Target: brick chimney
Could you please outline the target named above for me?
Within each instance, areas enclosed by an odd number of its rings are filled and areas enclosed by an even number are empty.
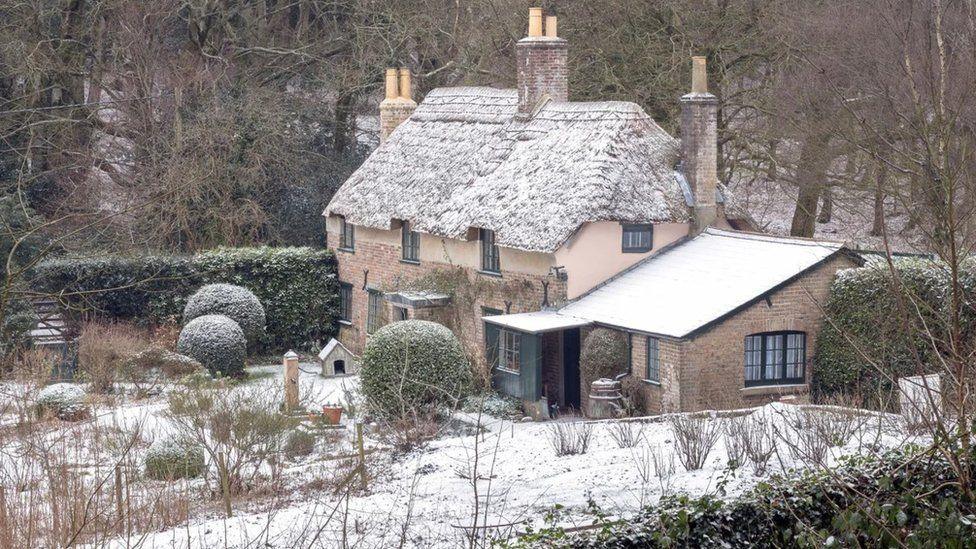
[[[380,139],[381,145],[397,127],[410,116],[417,106],[412,97],[410,71],[405,68],[398,69],[388,67],[385,78],[385,98],[380,104]]]
[[[694,198],[693,231],[696,235],[715,221],[717,213],[716,199],[717,179],[717,119],[718,99],[707,91],[706,57],[697,56],[693,58],[692,92],[681,97],[681,157],[683,173],[691,188]]]
[[[517,65],[518,111],[521,115],[530,115],[543,98],[548,97],[554,101],[568,101],[568,42],[557,36],[557,21],[555,16],[545,17],[545,33],[543,33],[543,15],[542,8],[530,8],[528,36],[518,41],[516,45]]]

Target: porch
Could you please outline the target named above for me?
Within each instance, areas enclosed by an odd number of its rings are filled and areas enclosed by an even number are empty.
[[[547,415],[551,408],[579,410],[581,404],[579,359],[581,338],[580,329],[591,324],[587,320],[558,314],[554,311],[535,312],[485,316],[485,345],[492,375],[492,386],[500,393],[520,399],[526,404]]]

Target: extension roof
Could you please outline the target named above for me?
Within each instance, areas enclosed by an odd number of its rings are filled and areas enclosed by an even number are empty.
[[[617,275],[557,311],[559,315],[632,331],[679,338],[688,336],[756,301],[839,253],[851,253],[841,243],[784,237],[778,237],[709,228],[696,237],[678,242]]]
[[[517,117],[517,91],[482,87],[458,87],[432,90],[414,111],[339,189],[323,213],[341,215],[352,224],[390,230],[395,219],[410,221],[412,230],[463,240],[471,227],[493,230],[500,246],[543,252],[554,252],[585,222],[611,220],[638,222],[688,222],[687,184],[675,173],[679,142],[662,130],[637,104],[626,102],[546,102],[530,117]]]

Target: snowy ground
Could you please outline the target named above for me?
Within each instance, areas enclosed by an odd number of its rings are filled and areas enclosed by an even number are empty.
[[[217,505],[201,505],[182,526],[113,543],[117,546],[164,547],[335,547],[344,545],[362,547],[410,547],[455,547],[463,541],[467,528],[475,521],[493,536],[509,536],[532,525],[539,526],[545,514],[562,505],[558,521],[565,525],[589,524],[588,503],[592,501],[610,515],[624,516],[668,493],[735,495],[760,480],[749,466],[729,470],[724,436],[719,438],[702,470],[686,472],[675,455],[675,435],[669,422],[656,417],[633,425],[641,431],[641,441],[635,448],[620,448],[610,434],[615,422],[593,422],[589,449],[584,455],[556,456],[550,443],[552,423],[515,422],[460,413],[455,418],[468,428],[449,430],[423,448],[398,456],[375,436],[375,426],[366,440],[370,478],[367,491],[338,491],[316,483],[323,479],[340,479],[350,472],[349,461],[335,458],[355,455],[351,428],[344,429],[314,455],[286,465],[283,473],[287,479],[285,493],[270,500],[257,498],[234,503],[236,516],[224,520]],[[830,449],[830,458],[900,444],[906,440],[890,417],[869,416],[843,445]],[[166,405],[159,400],[146,403],[132,403],[100,412],[96,421],[112,425],[142,425],[146,432],[157,434],[166,429],[162,414]],[[301,385],[310,404],[341,403],[358,382],[356,377],[324,379],[311,364],[302,366]],[[803,415],[799,407],[774,403],[750,413],[748,421],[761,421],[789,439]],[[281,384],[278,365],[250,370],[258,378],[251,382],[273,389]],[[802,463],[781,444],[769,467],[774,472]],[[671,476],[655,471],[653,456],[675,465]]]

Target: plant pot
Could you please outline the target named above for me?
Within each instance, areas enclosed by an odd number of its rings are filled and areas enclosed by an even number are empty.
[[[325,417],[329,424],[334,425],[339,425],[341,420],[342,412],[343,411],[342,407],[336,406],[331,406],[323,405],[322,410]]]

